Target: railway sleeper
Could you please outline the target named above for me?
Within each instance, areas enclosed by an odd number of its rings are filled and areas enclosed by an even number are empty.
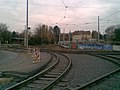
[[[68,86],[67,85],[67,83],[63,82],[60,82],[56,85],[62,87]]]
[[[67,67],[58,66],[57,68],[60,70],[65,70],[66,68]]]
[[[63,70],[56,69],[52,70],[52,72],[59,73],[63,73],[64,70]]]
[[[65,89],[65,87],[54,86],[52,89],[53,90],[67,90],[69,89]]]
[[[44,75],[44,77],[53,78],[57,78],[58,76],[59,75],[49,74],[48,75]]]
[[[42,76],[42,78],[50,78],[54,79],[58,77],[52,77],[46,76]]]
[[[27,87],[34,88],[36,88],[40,90],[46,86],[47,85],[49,84],[41,83],[43,84],[39,84],[31,83],[33,84],[28,84]],[[34,90],[34,89],[33,88],[33,90]]]
[[[56,78],[47,78],[41,77],[43,78],[39,78],[39,80],[44,80],[48,81],[52,81]]]
[[[70,81],[66,79],[62,79],[61,82],[68,82]]]
[[[35,81],[34,82],[34,83],[38,84],[47,83],[45,84],[52,82],[50,81],[41,80],[37,80]]]
[[[58,69],[58,67],[53,70],[56,70],[61,71],[62,70],[63,71],[67,68],[59,67]]]
[[[29,87],[23,87],[18,90],[39,90],[41,89]]]
[[[61,73],[54,72],[50,72],[47,74],[56,75],[61,75]]]
[[[64,68],[67,66],[65,65],[60,65],[56,67]]]

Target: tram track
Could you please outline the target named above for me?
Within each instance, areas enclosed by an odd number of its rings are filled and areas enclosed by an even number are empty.
[[[120,81],[119,83],[120,78],[120,58],[114,57],[111,55],[103,54],[99,55],[101,54],[97,55],[91,55],[93,56],[101,58],[109,61],[117,65],[118,67],[119,65],[119,68],[116,69],[101,76],[91,81],[80,86],[76,88],[70,90],[120,90]]]
[[[54,55],[53,59],[56,61],[51,65],[50,64],[48,68],[48,65],[46,69],[45,67],[45,70],[42,71],[33,76],[32,76],[25,80],[12,86],[5,89],[6,90],[19,90],[17,89],[22,90],[30,90],[28,89],[33,90],[49,90],[59,82],[69,70],[71,66],[72,62],[71,64],[71,59],[67,56],[63,54],[53,53]]]

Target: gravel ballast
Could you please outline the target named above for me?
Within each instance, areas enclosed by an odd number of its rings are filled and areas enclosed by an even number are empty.
[[[75,88],[84,84],[91,81],[96,78],[105,74],[118,68],[118,66],[109,61],[103,59],[88,55],[80,54],[67,54],[72,60],[72,68],[65,78],[66,79],[70,81],[67,83],[67,87],[71,88]]]

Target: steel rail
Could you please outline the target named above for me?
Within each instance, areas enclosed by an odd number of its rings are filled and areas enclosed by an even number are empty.
[[[58,64],[59,64],[59,60],[57,56],[56,57],[57,61],[51,66],[47,68],[39,73],[23,81],[17,84],[6,89],[7,90],[17,90],[23,87],[24,86],[25,86],[31,82],[35,81],[38,77],[43,77],[41,76],[45,74],[52,69]],[[52,81],[50,82],[52,83],[50,83],[46,86],[43,88],[41,89],[44,90],[48,90],[52,88],[54,86],[64,77],[65,73],[67,73],[67,70],[68,72],[72,64],[71,59],[67,56],[63,54],[60,54],[63,56],[67,59],[69,63],[68,64],[64,71],[60,74],[62,75],[60,75]],[[55,54],[54,53],[54,55],[55,55]]]
[[[73,90],[82,90],[92,85],[93,84],[94,84],[106,78],[111,75],[116,74],[114,73],[120,72],[120,68],[118,68],[114,70],[99,77],[89,82],[84,84],[79,87],[72,89]],[[105,55],[106,56],[100,55],[91,55],[93,56],[102,58],[107,60],[119,66],[120,66],[120,63],[110,60],[110,58],[112,59],[113,58],[119,60],[119,58],[110,57],[109,57]]]
[[[25,80],[12,86],[5,89],[6,90],[16,90],[25,85],[34,80],[39,76],[42,76],[44,74],[56,65],[58,64],[59,60],[56,55],[53,54],[56,58],[57,59],[55,63],[49,67],[42,71],[33,76],[32,76]]]
[[[64,76],[69,70],[70,69],[72,65],[72,61],[67,55],[59,53],[60,54],[66,57],[69,61],[69,63],[67,67],[63,73],[57,78],[52,82],[50,82],[52,83],[48,85],[44,88],[41,90],[48,90],[52,88],[54,85],[55,87],[55,83],[56,85]]]

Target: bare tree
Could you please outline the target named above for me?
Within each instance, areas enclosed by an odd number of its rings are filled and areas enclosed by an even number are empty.
[[[8,29],[8,26],[6,24],[0,23],[0,40],[4,43],[9,43],[11,38],[11,33]]]

